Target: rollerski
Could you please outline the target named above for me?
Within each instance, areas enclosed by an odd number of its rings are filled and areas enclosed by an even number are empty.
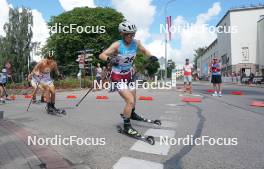
[[[119,125],[117,127],[117,131],[120,133],[133,138],[139,140],[140,140],[147,143],[151,145],[154,145],[155,143],[154,137],[152,136],[143,136],[138,133],[134,134],[130,134],[129,131],[129,130],[126,130]],[[130,128],[130,132],[134,132],[136,130],[134,129],[130,126],[132,128]]]
[[[130,122],[130,118],[126,118],[125,116],[121,115],[121,116],[124,120],[124,125],[123,129],[119,124],[117,127],[118,132],[122,134],[126,135],[135,139],[143,141],[152,145],[156,144],[155,143],[154,137],[152,136],[143,136],[138,133],[137,130],[136,130],[132,127]]]

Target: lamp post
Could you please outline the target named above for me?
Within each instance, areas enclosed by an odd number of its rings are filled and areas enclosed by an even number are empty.
[[[167,29],[165,32],[165,78],[163,79],[167,79]],[[168,5],[174,1],[176,0],[168,0],[165,5],[165,26],[167,23],[167,18],[166,20],[167,14],[167,9]]]

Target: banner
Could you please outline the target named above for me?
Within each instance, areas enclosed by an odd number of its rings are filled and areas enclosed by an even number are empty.
[[[166,21],[168,26],[169,40],[170,42],[171,40],[171,30],[170,32],[171,24],[172,24],[171,21],[171,16],[167,16],[169,17],[166,17]]]

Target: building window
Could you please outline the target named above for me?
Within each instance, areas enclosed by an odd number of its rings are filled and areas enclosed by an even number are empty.
[[[249,48],[247,47],[242,47],[242,61],[249,61]]]

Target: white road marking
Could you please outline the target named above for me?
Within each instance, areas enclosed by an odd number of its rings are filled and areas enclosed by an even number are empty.
[[[122,157],[113,167],[113,169],[164,169],[163,164],[158,163],[149,161],[142,160],[128,157]]]
[[[161,120],[161,122],[166,121],[172,121],[173,118],[173,121],[177,121],[181,120],[181,117],[176,115],[178,112],[169,112],[171,113],[167,113],[159,117],[159,120]]]
[[[173,111],[166,111],[163,113],[168,114],[175,114],[179,113],[175,110]]]
[[[155,144],[153,145],[151,145],[142,141],[138,141],[129,149],[132,150],[151,154],[164,155],[168,155],[168,153],[170,149],[170,145],[162,144],[156,140]]]
[[[161,127],[166,127],[167,128],[172,127],[176,127],[177,125],[177,123],[176,122],[168,121],[162,121],[162,123]]]
[[[154,137],[167,136],[170,138],[174,137],[175,135],[175,131],[173,130],[156,129],[148,129],[145,134],[145,135],[149,135]]]
[[[185,106],[185,104],[166,104],[166,106],[175,107],[181,106]]]

